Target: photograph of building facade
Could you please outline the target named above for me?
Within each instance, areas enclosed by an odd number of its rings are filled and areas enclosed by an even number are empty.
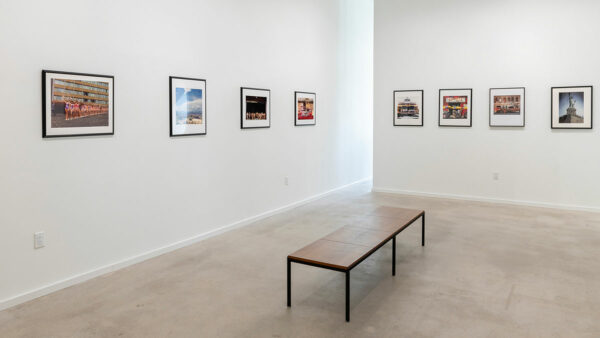
[[[467,119],[468,104],[468,100],[467,96],[443,96],[443,119]]]
[[[109,119],[108,115],[109,109],[109,84],[105,82],[76,80],[68,79],[61,79],[57,78],[51,80],[52,92],[52,105],[51,124],[52,128],[107,126],[109,125]]]
[[[417,103],[412,101],[411,99],[407,97],[401,102],[397,104],[397,118],[405,118],[403,117],[412,118],[417,118],[419,117],[419,113],[420,111]]]
[[[442,338],[497,337],[600,338],[600,130],[592,130],[600,107],[592,87],[600,85],[600,0],[543,1],[401,0],[196,0],[188,1],[0,0],[0,92],[4,93],[0,141],[0,338],[214,337],[225,338],[269,337]]]
[[[311,98],[299,98],[297,101],[298,107],[297,116],[298,120],[310,120],[314,119],[313,110],[314,104],[314,100]]]
[[[423,126],[423,90],[395,90],[393,93],[393,126]]]
[[[494,114],[520,114],[521,110],[521,95],[499,95],[494,97]]]
[[[312,92],[306,92],[294,91],[294,104],[295,108],[294,115],[294,125],[297,126],[316,125],[316,93]]]

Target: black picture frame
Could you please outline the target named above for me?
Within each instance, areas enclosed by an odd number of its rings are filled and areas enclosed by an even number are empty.
[[[317,118],[316,109],[316,105],[317,107],[316,101],[317,101],[315,92],[295,91],[294,94],[294,126],[315,126],[316,124],[316,116]],[[297,110],[298,94],[303,94],[314,95],[313,112],[314,117],[312,123],[304,123],[300,124],[299,125],[297,115],[298,117]]]
[[[407,126],[408,127],[420,127],[424,126],[424,90],[420,89],[415,89],[417,90],[394,90],[393,93],[393,115],[392,113],[393,121],[393,126],[403,127]],[[421,94],[421,119],[420,124],[396,124],[396,93],[400,93],[402,92],[420,92]]]
[[[173,76],[169,76],[169,133],[170,137],[193,136],[203,135],[207,135],[207,83],[206,79]],[[173,80],[183,80],[203,82],[204,83],[203,102],[203,106],[204,132],[198,132],[179,134],[175,134],[173,130],[173,113]]]
[[[525,127],[526,121],[526,87],[502,87],[500,88],[489,88],[489,113],[488,117],[489,123],[489,127],[495,128],[496,127],[504,128],[515,127]],[[523,90],[522,96],[522,100],[521,105],[523,117],[521,125],[512,125],[492,124],[492,90]]]
[[[558,130],[589,130],[593,129],[593,85],[586,85],[584,86],[567,86],[551,87],[551,116],[550,120],[551,124],[551,129]],[[562,89],[581,89],[583,90],[589,88],[590,92],[590,127],[556,127],[554,124],[554,117],[557,112],[554,111],[554,91]]]
[[[240,90],[240,129],[255,129],[270,128],[271,124],[271,104],[270,89],[257,88],[249,87],[241,87]],[[263,91],[268,93],[267,97],[267,101],[268,111],[267,116],[268,124],[264,126],[251,126],[253,127],[244,126],[244,90],[250,90]]]
[[[438,98],[438,127],[449,127],[468,128],[472,127],[473,113],[472,107],[473,107],[473,92],[472,88],[448,88],[444,89],[439,89]],[[468,118],[469,124],[467,125],[445,125],[441,124],[441,117],[442,113],[440,109],[442,104],[442,91],[469,91],[470,102],[468,103],[469,107],[469,120]]]
[[[87,136],[91,136],[114,135],[115,126],[114,113],[114,101],[115,91],[114,76],[88,73],[48,70],[44,69],[41,73],[42,85],[42,138],[74,137]],[[74,76],[87,77],[105,78],[111,83],[107,91],[107,96],[110,95],[110,102],[107,104],[110,108],[109,119],[110,131],[106,132],[77,133],[75,132],[67,134],[51,134],[47,127],[48,115],[52,118],[52,108],[48,112],[47,99],[48,94],[47,91],[48,89],[46,85],[48,74],[70,75]],[[81,129],[86,127],[77,127]],[[50,97],[52,97],[52,93],[50,93]],[[50,129],[55,129],[51,127]]]

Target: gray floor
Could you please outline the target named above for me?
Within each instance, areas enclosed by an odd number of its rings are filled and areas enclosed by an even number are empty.
[[[411,337],[600,337],[600,214],[371,193],[369,185],[364,184],[344,190],[312,203],[254,224],[43,297],[0,313],[0,337]],[[293,266],[293,308],[285,307],[285,258],[287,254],[338,228],[346,220],[380,205],[419,208],[427,210],[427,247],[420,247],[420,228],[417,223],[399,236],[397,276],[391,277],[391,248],[389,243],[351,272],[351,323],[344,322],[344,277],[342,273],[298,265]]]

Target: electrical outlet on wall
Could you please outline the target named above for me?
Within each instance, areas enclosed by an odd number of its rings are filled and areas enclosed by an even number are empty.
[[[285,176],[284,179],[284,185],[288,186],[289,184],[289,180],[288,176]]]
[[[500,177],[500,173],[496,172],[495,172],[492,174],[493,180],[498,181]]]
[[[45,245],[45,233],[43,232],[38,232],[34,233],[34,249],[39,249],[44,247]]]

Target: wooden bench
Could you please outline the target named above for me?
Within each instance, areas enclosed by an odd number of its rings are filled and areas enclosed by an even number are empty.
[[[287,256],[287,306],[291,308],[291,263],[293,262],[338,271],[345,273],[346,283],[346,321],[350,320],[350,271],[374,252],[391,240],[393,244],[392,249],[392,275],[395,276],[396,256],[396,236],[418,219],[422,217],[422,246],[425,246],[425,212],[420,210],[386,207],[379,207],[368,215],[360,216],[343,227],[293,253]]]

